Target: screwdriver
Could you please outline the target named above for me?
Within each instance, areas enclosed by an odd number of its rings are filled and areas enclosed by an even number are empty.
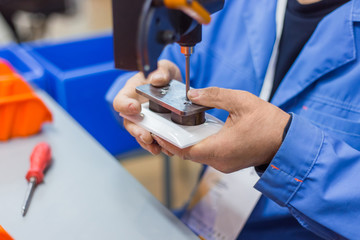
[[[45,142],[41,142],[35,146],[32,153],[30,157],[30,168],[26,174],[26,178],[29,183],[22,208],[22,216],[25,216],[29,206],[34,190],[37,185],[43,181],[45,169],[48,167],[51,161],[51,149],[49,145]]]

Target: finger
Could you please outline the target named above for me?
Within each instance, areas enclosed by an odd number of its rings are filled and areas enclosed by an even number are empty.
[[[183,154],[184,159],[188,159],[200,163],[214,166],[219,164],[219,160],[224,159],[226,155],[226,149],[233,144],[227,133],[222,129],[216,134],[210,136],[206,138],[194,145],[183,150],[182,154]]]
[[[215,87],[208,87],[210,88],[198,89],[193,89],[188,92],[188,96],[191,101],[197,104],[209,107],[212,107],[229,111],[229,112],[233,112],[235,108],[239,106],[245,99],[246,92],[243,91],[227,89]]]
[[[208,137],[196,144],[188,148],[188,152],[187,155],[190,156],[191,160],[201,163],[204,163],[210,165],[217,159],[221,158],[217,150],[226,148],[227,143],[219,140],[221,134],[219,131],[219,133]]]
[[[161,151],[165,154],[170,157],[173,157],[175,155],[165,149],[161,148]]]
[[[124,119],[124,126],[127,131],[134,137],[141,140],[142,142],[146,144],[150,144],[153,143],[153,139],[151,135],[148,131],[132,122],[126,119]]]
[[[149,152],[154,155],[156,155],[160,154],[161,150],[161,147],[156,143],[155,142],[151,144],[145,144],[141,139],[137,138],[136,139],[140,146]]]
[[[142,73],[138,73],[128,80],[125,85],[118,93],[115,98],[113,102],[113,106],[116,111],[122,113],[126,115],[133,115],[138,114],[141,110],[141,103],[147,101],[142,97],[136,93],[135,88],[140,85],[142,85],[146,83],[146,81]]]
[[[190,160],[190,158],[187,154],[186,156],[186,149],[181,149],[163,139],[157,136],[153,135],[154,140],[159,144],[161,148],[165,150],[169,153],[173,155],[176,155],[180,157],[185,159]]]
[[[231,143],[224,141],[220,142],[218,139],[223,137],[219,134],[215,134],[190,147],[183,149],[177,147],[163,139],[162,139],[157,136],[153,136],[154,140],[159,144],[162,149],[166,149],[169,152],[180,157],[185,160],[189,160],[200,163],[209,165],[214,167],[225,172],[228,171],[224,167],[222,162],[223,156],[225,156],[226,152],[222,154],[219,153],[219,149],[223,149],[224,145],[231,144]]]
[[[135,75],[130,79],[126,82],[125,86],[121,89],[115,98],[113,102],[113,106],[116,111],[126,115],[135,115],[141,112],[141,103],[146,102],[147,99],[137,94],[135,90],[137,86],[149,83],[153,84],[155,86],[163,86],[168,84],[170,80],[174,79],[181,80],[181,74],[179,68],[173,63],[167,60],[163,60],[158,63],[158,69],[152,73],[150,75],[148,79],[145,79],[143,73],[139,73]]]
[[[116,111],[126,115],[135,115],[140,113],[141,111],[141,103],[137,99],[129,97],[125,94],[120,94],[120,91],[119,93],[115,98],[113,102],[113,106],[115,110]]]
[[[181,80],[181,73],[178,67],[173,63],[167,60],[162,60],[158,62],[158,69],[152,73],[150,74],[149,78],[150,82],[153,86],[157,86],[159,87],[167,85],[172,79]]]

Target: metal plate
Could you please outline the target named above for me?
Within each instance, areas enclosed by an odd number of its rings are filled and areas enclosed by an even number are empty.
[[[158,104],[163,107],[168,109],[174,113],[183,116],[187,116],[203,112],[212,108],[207,107],[195,104],[190,102],[186,100],[186,89],[185,84],[176,80],[172,80],[168,86],[162,87],[155,87],[149,84],[136,87],[136,92],[141,95]]]

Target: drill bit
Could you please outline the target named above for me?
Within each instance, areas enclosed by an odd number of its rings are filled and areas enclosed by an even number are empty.
[[[185,75],[186,81],[186,91],[185,95],[186,97],[186,101],[189,101],[187,94],[190,88],[190,54],[187,54],[185,55],[186,67],[185,73],[186,77]]]
[[[189,101],[187,94],[190,88],[190,57],[193,52],[194,49],[193,46],[181,46],[181,51],[185,56],[185,77],[186,89],[185,96],[186,102],[190,102]]]

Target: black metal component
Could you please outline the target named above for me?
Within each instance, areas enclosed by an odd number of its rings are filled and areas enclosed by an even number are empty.
[[[183,116],[176,114],[173,111],[171,114],[171,120],[176,123],[181,125],[192,126],[199,125],[205,122],[206,121],[205,116],[205,112],[202,112],[187,116]]]
[[[153,101],[150,100],[149,103],[149,109],[153,111],[153,112],[162,113],[170,113],[172,112],[168,109],[158,104]]]
[[[157,60],[165,46],[170,43],[177,42],[183,45],[192,46],[201,40],[201,28],[196,21],[189,17],[179,10],[171,10],[166,8],[161,0],[134,0],[130,1],[118,0],[113,0],[113,16],[114,38],[114,47],[115,67],[127,70],[138,70],[143,71],[146,76],[157,68]],[[199,0],[200,4],[211,13],[218,11],[224,6],[224,0]]]
[[[162,31],[158,32],[157,39],[158,42],[162,44],[168,44],[172,43],[176,40],[176,36],[174,32],[169,30],[164,30],[166,31]]]
[[[136,43],[137,41],[138,27],[140,23],[140,18],[143,7],[145,0],[134,0],[130,1],[116,0],[112,0],[113,8],[113,31],[114,51],[115,67],[117,68],[129,70],[134,71],[138,70],[137,59],[137,47]]]
[[[198,24],[197,24],[195,28],[192,31],[185,35],[181,36],[180,40],[176,43],[178,43],[182,46],[194,46],[198,43],[201,42],[202,38],[202,26]]]
[[[155,103],[160,105],[179,115],[186,116],[194,114],[208,110],[213,108],[211,108],[199,105],[186,101],[184,91],[185,93],[185,84],[176,80],[172,80],[169,86],[163,87],[155,87],[149,84],[136,87],[136,92],[141,95],[147,98]]]
[[[152,72],[157,69],[157,60],[166,45],[172,43],[176,41],[180,38],[180,34],[176,32],[176,30],[168,19],[171,11],[165,7],[153,7],[151,4],[152,0],[147,0],[143,7],[139,22],[137,39],[136,40],[137,69],[143,72],[146,77]]]

